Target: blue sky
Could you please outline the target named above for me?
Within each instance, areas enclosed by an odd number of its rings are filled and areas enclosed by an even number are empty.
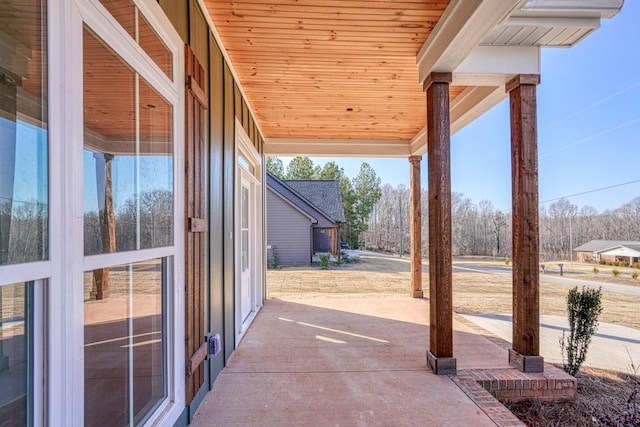
[[[603,19],[601,28],[570,49],[543,49],[541,81],[538,91],[539,184],[541,202],[579,193],[590,192],[581,196],[570,197],[569,201],[579,206],[590,205],[600,211],[615,208],[640,195],[640,43],[640,0],[627,0],[621,12],[612,19]],[[490,200],[497,208],[506,210],[511,208],[511,181],[509,108],[507,99],[452,137],[452,189],[472,199],[476,203],[484,199]],[[330,160],[336,160],[351,178],[356,175],[362,162],[367,161],[381,178],[383,183],[408,185],[408,159],[342,159],[313,158],[315,164],[321,165]],[[422,167],[423,184],[426,188],[427,163],[424,155]],[[638,180],[638,182],[601,191],[590,191]]]

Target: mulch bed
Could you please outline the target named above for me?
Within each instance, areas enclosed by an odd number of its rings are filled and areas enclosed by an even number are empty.
[[[578,384],[575,400],[567,402],[547,402],[527,401],[516,404],[506,405],[519,419],[529,426],[563,427],[584,426],[622,426],[626,427],[640,426],[640,398],[637,394],[640,387],[640,379],[638,375],[621,373],[593,368],[582,368],[580,373],[576,376]]]

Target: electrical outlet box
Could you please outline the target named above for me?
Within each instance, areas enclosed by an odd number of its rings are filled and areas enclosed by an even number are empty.
[[[214,356],[218,355],[221,351],[221,339],[220,334],[214,334],[216,335],[211,335],[207,337],[208,341],[208,355],[210,356]]]

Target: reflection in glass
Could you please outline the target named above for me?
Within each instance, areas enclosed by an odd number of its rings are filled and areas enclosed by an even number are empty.
[[[99,0],[103,5],[128,33],[142,48],[171,80],[172,78],[172,54],[139,10],[131,0]]]
[[[173,175],[172,106],[89,30],[84,30],[84,121],[85,125],[84,158],[84,239],[85,255],[89,255],[169,246],[173,245]]]
[[[30,346],[27,336],[31,324],[26,311],[27,293],[32,286],[24,283],[0,286],[0,424],[14,426],[27,425],[29,420],[30,396],[29,378],[32,372],[31,363]]]
[[[48,216],[47,119],[47,59],[46,20],[43,3],[33,0],[27,8],[22,0],[5,0],[0,3],[0,265],[43,260],[48,258],[48,235],[47,230]]]
[[[141,262],[85,272],[84,287],[85,345],[84,349],[85,371],[85,426],[103,426],[108,419],[108,425],[119,426],[141,424],[167,394],[165,346],[165,316],[163,308],[164,291],[166,284],[166,259],[155,259]],[[101,289],[105,298],[97,299],[96,295],[98,291],[95,279],[97,271],[101,274],[108,289]]]

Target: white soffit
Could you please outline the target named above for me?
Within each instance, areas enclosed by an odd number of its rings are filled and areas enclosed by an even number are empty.
[[[528,0],[524,5],[490,32],[482,41],[481,45],[500,46],[530,46],[553,47],[569,47],[573,46],[599,27],[601,19],[613,17],[619,12],[623,4],[623,0]]]

